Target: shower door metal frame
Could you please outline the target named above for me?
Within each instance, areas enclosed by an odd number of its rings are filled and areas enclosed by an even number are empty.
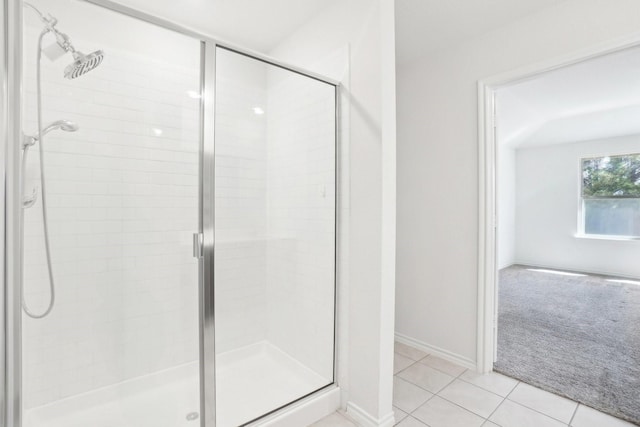
[[[22,0],[3,0],[3,39],[4,43],[3,74],[3,121],[5,125],[3,131],[3,139],[4,163],[3,167],[4,211],[4,238],[3,305],[2,362],[2,376],[4,380],[2,391],[2,419],[3,427],[22,427],[22,369],[21,365],[22,355],[21,348],[22,326],[21,297],[20,288],[22,280],[22,255],[21,220],[22,199],[20,193],[20,161],[22,82]]]
[[[334,307],[333,382],[263,416],[249,424],[260,423],[265,417],[285,411],[293,404],[314,396],[338,383],[338,280],[339,192],[340,102],[341,82],[275,59],[263,54],[219,40],[169,21],[109,0],[82,0],[87,3],[191,37],[201,43],[200,82],[201,86],[200,118],[201,122],[200,151],[199,229],[202,245],[199,260],[199,319],[200,339],[199,348],[200,370],[201,427],[215,427],[215,385],[215,314],[214,310],[215,200],[215,83],[216,49],[220,47],[271,65],[329,84],[335,88],[335,133],[334,276]],[[4,43],[3,55],[2,110],[3,137],[4,164],[0,166],[0,175],[3,179],[4,195],[4,253],[3,290],[0,294],[0,377],[3,385],[0,389],[0,427],[23,427],[22,407],[21,290],[22,241],[19,235],[21,228],[21,201],[19,175],[21,128],[22,88],[22,37],[23,25],[22,0],[3,0],[0,16]]]

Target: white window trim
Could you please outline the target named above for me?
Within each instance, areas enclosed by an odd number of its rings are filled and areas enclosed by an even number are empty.
[[[596,240],[615,241],[640,241],[640,236],[635,236],[596,234],[585,233],[585,214],[583,192],[583,160],[607,157],[617,157],[635,155],[640,154],[639,152],[633,152],[609,153],[584,156],[579,156],[578,169],[579,180],[578,193],[578,222],[577,233],[573,236],[578,239]]]

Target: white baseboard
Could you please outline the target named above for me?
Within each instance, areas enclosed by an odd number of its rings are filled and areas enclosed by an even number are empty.
[[[449,351],[420,341],[402,334],[395,332],[395,340],[399,342],[418,349],[430,354],[475,371],[478,369],[475,361],[468,358]]]
[[[613,271],[597,270],[589,268],[585,269],[578,267],[570,267],[560,265],[556,265],[552,263],[541,264],[536,262],[530,262],[521,260],[517,260],[510,265],[518,265],[526,267],[564,271],[579,273],[591,274],[605,276],[619,277],[634,280],[639,280],[640,276],[636,275],[630,275],[626,273],[614,272]]]
[[[348,402],[346,411],[348,416],[352,418],[359,426],[364,427],[390,427],[394,426],[395,422],[394,413],[392,412],[388,414],[381,419],[377,419],[365,411],[361,408],[351,402]]]

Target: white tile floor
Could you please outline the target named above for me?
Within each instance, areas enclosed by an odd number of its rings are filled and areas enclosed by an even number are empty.
[[[394,408],[397,427],[600,427],[633,427],[634,425],[564,398],[496,373],[480,375],[452,363],[403,344],[396,343],[394,366]],[[353,427],[357,426],[347,416],[337,412],[316,423],[311,427]]]

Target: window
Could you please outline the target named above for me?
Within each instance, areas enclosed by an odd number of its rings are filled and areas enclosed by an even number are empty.
[[[583,234],[588,235],[598,235],[628,237],[640,237],[640,154],[635,154],[599,157],[582,159],[582,214]]]

